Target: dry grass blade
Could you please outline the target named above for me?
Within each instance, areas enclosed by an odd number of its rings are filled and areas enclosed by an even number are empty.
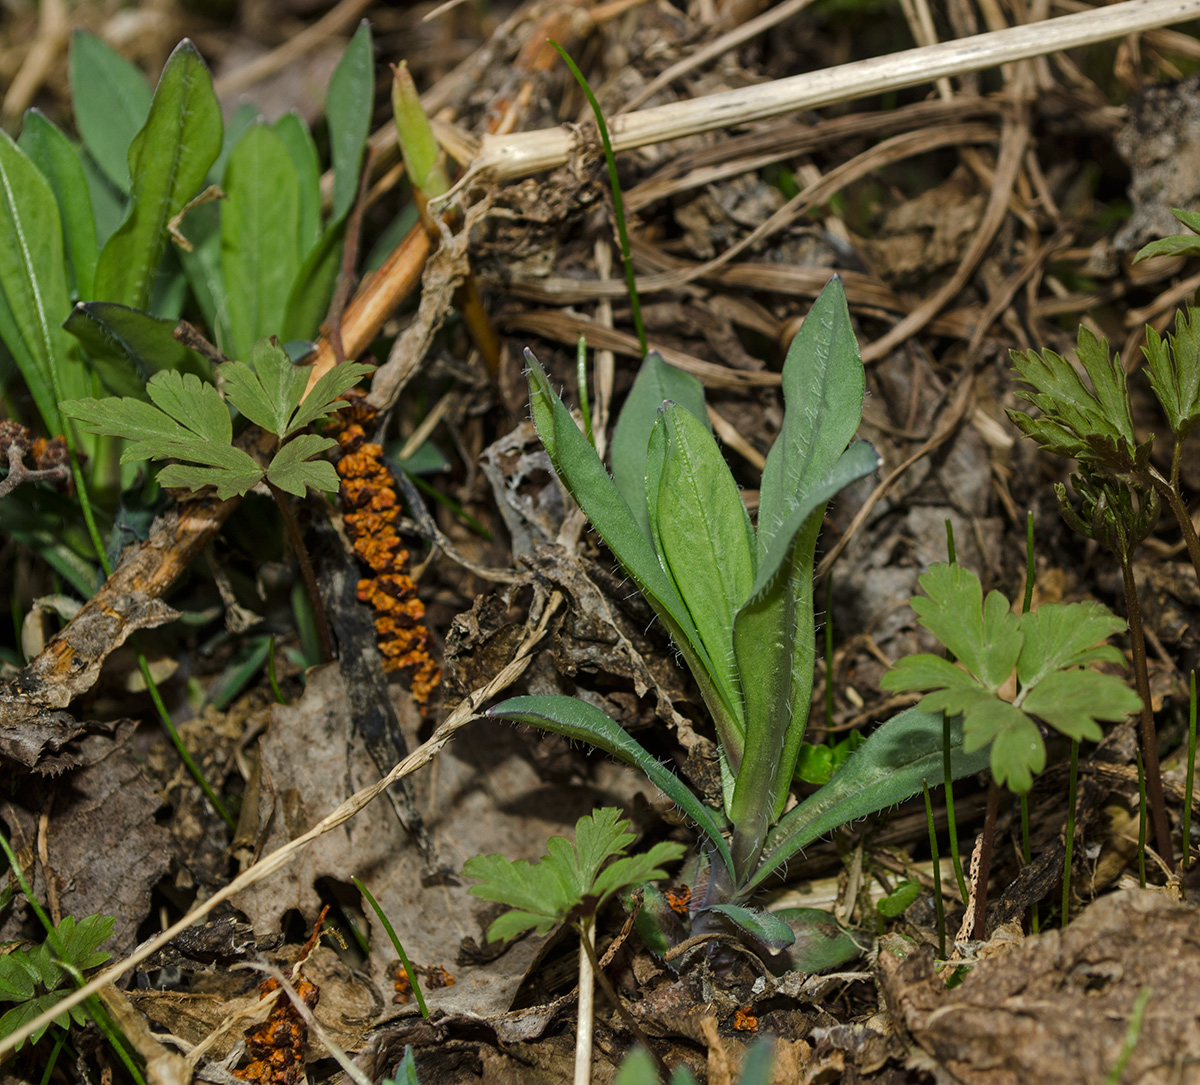
[[[626,150],[806,109],[927,83],[943,76],[958,75],[1160,27],[1200,16],[1200,0],[1129,0],[1108,7],[857,62],[629,114],[614,119],[609,127],[614,150]],[[487,136],[468,176],[486,175],[492,181],[510,180],[566,164],[575,146],[575,135],[559,127],[503,137]]]

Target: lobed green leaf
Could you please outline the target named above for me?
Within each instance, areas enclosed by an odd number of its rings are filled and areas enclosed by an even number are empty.
[[[983,697],[970,707],[964,721],[964,749],[968,754],[990,748],[990,764],[994,779],[1017,793],[1027,792],[1032,785],[1032,774],[1040,773],[1045,765],[1045,747],[1037,726],[1024,711],[996,697]]]

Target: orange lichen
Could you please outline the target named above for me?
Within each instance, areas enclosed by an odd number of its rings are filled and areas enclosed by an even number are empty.
[[[455,979],[444,966],[432,965],[426,967],[414,965],[414,971],[425,990],[437,990],[455,985]],[[394,961],[389,970],[395,990],[393,1004],[407,1005],[412,996],[412,988],[406,971],[400,961]]]
[[[686,917],[688,913],[688,904],[690,900],[691,892],[690,888],[685,885],[681,885],[665,890],[664,895],[669,906],[678,915]]]
[[[308,1026],[290,999],[286,997],[278,997],[266,1020],[245,1032],[246,1049],[251,1059],[249,1065],[233,1071],[234,1077],[264,1085],[298,1085],[305,1078],[303,1056],[307,1040]],[[303,976],[296,976],[297,963],[288,977],[298,996],[310,1010],[318,1004],[320,992],[316,985]],[[300,962],[306,960],[315,946],[328,910],[327,906],[321,913],[314,927],[312,936],[301,952]],[[281,987],[280,982],[271,976],[259,986],[260,995],[263,999]]]
[[[753,1006],[748,1006],[737,1010],[735,1014],[733,1025],[734,1030],[743,1031],[757,1031],[758,1027],[758,1019],[753,1013]]]
[[[375,628],[385,671],[410,671],[412,695],[419,705],[426,705],[440,681],[440,670],[429,655],[429,633],[423,622],[425,611],[408,571],[410,555],[394,527],[400,513],[399,501],[380,445],[367,441],[366,429],[374,423],[374,412],[360,393],[350,392],[346,396],[351,405],[335,418],[332,429],[343,452],[335,466],[341,481],[339,494],[345,526],[357,555],[374,574],[358,582],[357,597],[376,611]]]

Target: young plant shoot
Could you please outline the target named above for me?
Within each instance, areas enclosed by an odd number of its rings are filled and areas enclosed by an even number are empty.
[[[804,968],[812,938],[743,905],[804,846],[841,824],[885,808],[921,791],[924,780],[942,777],[942,717],[909,710],[882,726],[859,747],[822,789],[784,814],[809,714],[816,651],[813,606],[814,553],[826,505],[845,486],[876,471],[879,458],[866,442],[851,442],[860,422],[865,377],[840,280],[834,278],[816,300],[788,354],[782,374],[785,420],[764,467],[757,527],[752,524],[707,422],[699,381],[647,355],[613,434],[611,477],[531,354],[527,351],[533,420],[557,473],[668,630],[696,681],[718,732],[723,808],[714,811],[598,708],[566,696],[535,696],[510,699],[490,711],[495,717],[522,721],[584,741],[638,767],[694,821],[707,840],[689,907],[693,934],[729,929],[777,965]],[[961,725],[954,723],[953,771],[956,777],[986,768],[987,751],[963,752]],[[824,945],[814,951],[830,967]]]

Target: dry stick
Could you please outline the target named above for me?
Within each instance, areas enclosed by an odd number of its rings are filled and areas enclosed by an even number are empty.
[[[994,844],[995,826],[998,810],[1001,788],[993,778],[989,785],[984,827],[981,839],[982,843],[979,858],[979,871],[975,897],[974,937],[978,940],[986,940],[987,885],[990,877],[990,867]]]
[[[14,77],[3,100],[2,111],[5,120],[15,120],[23,114],[58,61],[69,40],[71,26],[64,0],[42,0],[39,9],[38,28],[34,40],[23,47],[27,50],[20,68]]]
[[[1108,7],[857,62],[616,117],[610,127],[614,150],[620,151],[888,91],[924,84],[930,81],[1123,36],[1200,16],[1200,0],[1128,0]],[[486,174],[491,181],[509,180],[565,165],[576,145],[574,133],[557,127],[503,137],[485,136],[468,178]]]
[[[529,665],[534,648],[541,640],[564,597],[555,590],[549,597],[535,628],[528,633],[509,664],[492,680],[466,697],[429,739],[377,782],[359,790],[306,832],[263,858],[157,936],[145,943],[126,959],[109,967],[27,1024],[0,1040],[0,1056],[105,985],[116,981],[127,971],[148,958],[178,934],[208,914],[215,908],[283,867],[320,836],[344,824],[397,781],[429,763],[460,728],[478,717],[477,707],[513,683]]]

